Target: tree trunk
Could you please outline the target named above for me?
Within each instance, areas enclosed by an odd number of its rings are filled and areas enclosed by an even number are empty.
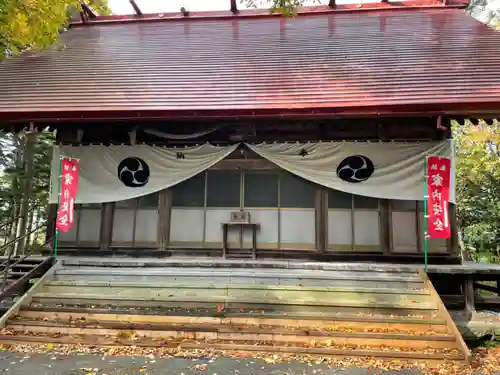
[[[15,213],[14,211],[15,207],[15,203],[13,199],[9,199],[8,205],[4,221],[5,223],[5,227],[3,228],[2,239],[2,246],[6,244],[9,239],[11,231],[13,218],[15,218]]]
[[[19,223],[20,209],[19,198],[20,190],[20,180],[19,171],[21,170],[23,163],[23,156],[25,143],[23,137],[18,134],[13,135],[16,147],[15,160],[16,173],[12,173],[12,189],[13,205],[12,216],[11,220],[13,220],[12,224],[10,227],[9,237],[7,242],[13,242],[16,238]],[[15,244],[13,244],[5,249],[5,255],[9,254],[13,252]]]
[[[29,211],[29,204],[32,181],[34,154],[36,142],[36,133],[31,132],[26,134],[26,149],[24,155],[24,175],[21,194],[20,209],[20,218],[17,230],[17,238],[20,238],[16,244],[14,254],[19,255],[24,254],[24,251],[27,238],[27,226]]]
[[[30,234],[26,237],[26,243],[25,248],[28,249],[32,248],[32,244],[36,238],[38,231],[35,233],[31,233],[33,231],[36,227],[34,224],[34,219],[35,211],[36,211],[33,206],[30,212],[29,211],[27,226],[27,233],[30,233]]]

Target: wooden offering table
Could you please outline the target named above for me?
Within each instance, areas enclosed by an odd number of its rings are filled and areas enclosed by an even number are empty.
[[[225,260],[227,256],[228,244],[228,233],[230,227],[239,227],[242,235],[246,227],[252,229],[252,259],[256,261],[257,235],[257,230],[259,229],[260,225],[256,223],[252,223],[250,220],[250,213],[243,211],[239,211],[235,212],[231,212],[230,222],[222,222],[223,239],[223,243],[222,256]]]
[[[226,259],[228,246],[227,246],[229,227],[239,227],[243,233],[245,228],[250,228],[252,231],[252,260],[256,260],[257,236],[257,231],[261,225],[257,223],[243,222],[222,222],[223,238],[223,244],[222,255],[223,259]]]

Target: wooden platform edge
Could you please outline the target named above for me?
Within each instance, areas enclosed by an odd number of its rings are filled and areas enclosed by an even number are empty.
[[[468,364],[470,364],[472,359],[472,355],[459,330],[450,314],[446,308],[442,300],[433,285],[427,274],[423,269],[419,269],[418,272],[424,281],[425,285],[429,291],[432,299],[437,305],[439,312],[445,320],[449,330],[455,337],[458,348],[464,355],[465,361]]]
[[[0,328],[4,328],[10,318],[19,313],[21,307],[25,306],[30,304],[33,297],[36,292],[43,286],[45,282],[54,278],[55,271],[61,267],[60,263],[56,263],[40,278],[36,281],[28,291],[19,298],[13,306],[10,307],[0,319]]]

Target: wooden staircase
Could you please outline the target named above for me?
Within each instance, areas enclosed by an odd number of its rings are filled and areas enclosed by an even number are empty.
[[[13,303],[13,299],[25,293],[28,289],[30,285],[30,281],[39,277],[45,273],[51,266],[51,258],[49,257],[30,256],[24,257],[13,257],[9,262],[9,266],[7,266],[7,257],[0,257],[0,310],[2,313],[8,310]],[[5,278],[5,285],[3,284]],[[7,271],[4,270],[8,267]],[[5,272],[8,274],[5,276]]]
[[[7,325],[0,337],[3,343],[81,344],[109,346],[164,347],[188,349],[206,349],[282,352],[328,356],[362,356],[403,360],[445,360],[468,361],[471,356],[457,329],[432,285],[423,271],[378,270],[347,268],[334,271],[322,270],[276,268],[241,262],[239,267],[224,268],[224,263],[202,267],[196,264],[156,267],[140,266],[115,260],[99,265],[57,265],[43,281],[36,285],[9,315]]]

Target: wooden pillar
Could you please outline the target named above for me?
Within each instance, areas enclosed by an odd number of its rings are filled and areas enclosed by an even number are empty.
[[[324,198],[328,191],[323,187],[318,185],[316,189],[315,204],[315,221],[316,243],[316,248],[319,253],[324,253],[326,249],[327,233],[327,220],[326,222],[327,208],[324,207],[327,203],[327,198]]]
[[[172,197],[172,193],[171,189],[165,189],[159,192],[158,222],[159,228],[158,226],[160,245],[160,249],[167,251],[169,247],[170,237],[171,217]],[[168,251],[167,255],[172,255]]]
[[[474,290],[473,281],[472,279],[467,278],[467,274],[463,282],[463,292],[465,303],[465,307],[466,319],[471,319],[472,317],[475,313],[475,294]]]
[[[449,203],[448,211],[448,215],[450,224],[451,235],[447,242],[447,250],[450,255],[456,256],[460,256],[460,249],[458,241],[458,227],[456,211],[456,204]]]
[[[49,204],[47,210],[47,217],[46,238],[45,242],[51,241],[52,243],[55,236],[56,221],[57,213],[57,204]]]
[[[135,128],[130,131],[129,132],[129,139],[130,145],[135,146],[137,143],[137,129]]]
[[[100,239],[100,250],[108,250],[111,246],[114,211],[115,202],[102,203],[101,214]]]
[[[238,13],[237,2],[236,0],[230,0],[230,9],[233,14],[234,14]]]
[[[391,218],[390,203],[388,199],[379,199],[379,205],[380,241],[381,249],[385,255],[391,253],[391,243],[392,243],[391,239],[392,233],[391,226],[392,222]]]

